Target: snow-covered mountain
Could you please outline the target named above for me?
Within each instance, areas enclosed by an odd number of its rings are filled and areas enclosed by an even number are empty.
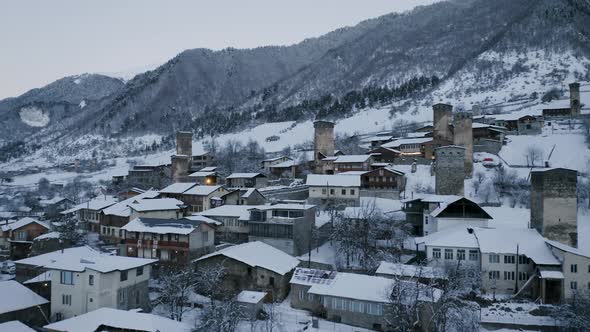
[[[417,8],[407,13],[387,15],[287,47],[264,47],[248,50],[229,49],[221,51],[199,49],[186,51],[156,69],[137,76],[125,84],[109,78],[114,83],[96,90],[93,96],[73,93],[48,111],[41,97],[16,103],[14,98],[0,101],[0,126],[14,128],[1,137],[11,150],[69,158],[94,154],[109,157],[169,142],[175,130],[192,129],[198,136],[243,137],[251,133],[271,151],[311,139],[311,119],[328,107],[338,110],[345,98],[362,89],[378,87],[396,88],[421,77],[437,77],[436,83],[400,97],[374,103],[354,102],[351,111],[329,113],[338,123],[336,130],[347,134],[369,132],[390,128],[398,120],[426,121],[431,118],[431,106],[434,102],[447,101],[462,108],[493,107],[508,111],[537,105],[543,93],[554,87],[562,89],[572,80],[590,80],[590,3],[582,0],[455,0]],[[280,123],[267,123],[282,119],[294,120]],[[269,136],[279,136],[278,140],[265,141]]]

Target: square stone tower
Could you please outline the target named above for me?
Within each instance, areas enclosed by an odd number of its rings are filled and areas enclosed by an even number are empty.
[[[191,167],[192,157],[192,132],[182,131],[178,131],[176,135],[176,155],[171,156],[172,172],[172,180],[174,183],[187,181],[189,171]]]
[[[577,171],[563,168],[535,170],[531,171],[531,228],[535,228],[540,234],[547,238],[573,247],[577,247]]]
[[[320,154],[324,157],[333,156],[335,150],[334,127],[334,123],[329,121],[317,120],[314,123],[314,161],[318,162],[322,158],[319,158]]]
[[[460,146],[451,145],[449,146],[443,146],[435,149],[435,193],[438,195],[453,195],[464,196],[464,191],[465,158],[465,148]]]
[[[576,116],[580,114],[581,107],[580,94],[580,84],[576,82],[569,84],[570,94],[570,100],[571,114],[572,116]]]
[[[189,159],[192,158],[192,132],[184,131],[178,131],[176,135],[176,154],[179,155],[184,155],[189,157]]]
[[[451,131],[450,126],[452,119],[452,105],[439,103],[434,105],[433,106],[433,137],[436,141],[436,139],[447,140],[445,141],[453,142],[453,135]]]
[[[454,114],[453,125],[454,129],[453,136],[453,141],[454,145],[461,146],[465,148],[465,178],[471,178],[473,174],[473,141],[472,118],[473,116],[471,112],[459,112]]]

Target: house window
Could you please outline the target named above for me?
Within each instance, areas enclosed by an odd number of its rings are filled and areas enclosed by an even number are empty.
[[[179,234],[175,234],[174,237],[175,241],[178,241],[179,239]]]
[[[69,271],[60,271],[60,282],[61,284],[72,285],[74,284],[73,279],[73,272]]]
[[[433,258],[438,259],[442,258],[441,257],[441,249],[437,248],[434,248],[432,251]]]
[[[138,290],[136,291],[135,292],[135,301],[136,305],[139,305],[140,303],[140,291]]]
[[[89,282],[89,285],[92,286],[94,285],[94,275],[89,275],[89,280],[88,278]]]
[[[355,190],[353,189],[351,189],[350,192],[351,195],[355,195]]]
[[[322,191],[321,189],[322,195],[326,195],[327,194],[327,190],[326,189],[322,189]]]
[[[269,284],[270,286],[274,286],[275,283],[273,282],[275,281],[274,277],[270,277],[269,280]]]
[[[210,232],[206,231],[202,233],[202,240],[203,244],[206,244],[209,240],[209,233]]]
[[[519,279],[520,281],[524,281],[528,280],[528,273],[526,272],[519,272]]]
[[[575,281],[573,281],[570,283],[570,287],[572,290],[576,290],[577,288],[577,282]]]
[[[334,189],[330,189],[330,194],[333,195],[335,194],[335,190]]]
[[[577,273],[577,264],[571,264],[570,269],[571,272],[573,273]]]
[[[511,255],[504,255],[504,264],[515,264],[515,256]]]
[[[445,259],[446,260],[452,260],[453,258],[453,249],[445,249],[444,253]]]
[[[424,216],[425,223],[427,226],[428,222],[428,216]]]
[[[299,300],[304,300],[305,298],[305,292],[302,288],[300,291],[299,289]]]
[[[64,295],[66,294],[62,295],[62,304],[65,305],[71,306],[72,304],[71,295]]]
[[[142,267],[138,267],[136,270],[136,276],[139,276],[143,275],[143,265]]]
[[[17,231],[16,234],[16,240],[18,240],[23,241],[27,239],[27,232],[25,231]]]
[[[252,268],[250,267],[248,267],[247,270],[248,275],[251,275],[252,273]]]
[[[118,298],[118,302],[120,305],[124,305],[126,301],[127,295],[126,289],[119,289],[117,296]]]
[[[500,277],[500,271],[489,271],[489,279],[492,280],[498,280]]]
[[[461,249],[457,250],[457,260],[465,260],[465,250]]]
[[[494,254],[490,254],[492,255],[489,255],[489,263],[499,263],[499,255]]]
[[[346,195],[346,189],[341,189],[341,195]]]
[[[120,274],[120,281],[126,281],[128,278],[128,271],[121,271]]]
[[[478,251],[476,250],[469,250],[469,260],[474,261],[478,260]]]
[[[514,280],[515,276],[515,272],[513,271],[504,271],[504,280]]]

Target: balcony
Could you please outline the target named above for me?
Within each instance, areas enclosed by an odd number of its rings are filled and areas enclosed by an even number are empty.
[[[189,242],[165,241],[140,239],[126,239],[124,244],[144,248],[162,249],[183,250],[188,250],[189,246]]]

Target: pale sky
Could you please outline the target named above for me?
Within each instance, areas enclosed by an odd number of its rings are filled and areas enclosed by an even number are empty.
[[[306,38],[319,36],[340,27],[355,25],[361,21],[396,11],[404,11],[419,5],[432,3],[438,0],[211,0],[207,1],[195,0],[163,1],[147,0],[108,0],[92,1],[70,0],[0,0],[0,99],[21,94],[32,88],[40,87],[62,77],[89,72],[122,72],[164,62],[184,50],[201,47],[215,49],[221,49],[226,47],[245,48],[267,45],[287,45],[299,42]]]

